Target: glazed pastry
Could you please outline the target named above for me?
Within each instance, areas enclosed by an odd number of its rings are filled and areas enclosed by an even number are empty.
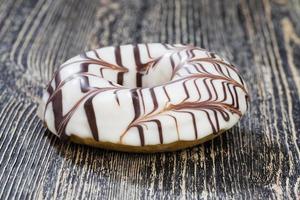
[[[49,130],[60,138],[98,147],[122,151],[147,152],[167,151],[180,149],[198,144],[214,137],[233,126],[247,110],[248,102],[248,94],[246,84],[237,72],[236,67],[214,53],[203,49],[191,46],[153,43],[149,44],[125,45],[114,47],[106,47],[84,53],[65,62],[54,74],[53,78],[46,88],[41,106],[42,118]]]

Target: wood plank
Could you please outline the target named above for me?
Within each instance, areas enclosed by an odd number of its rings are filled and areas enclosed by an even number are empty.
[[[0,0],[0,182],[0,199],[169,199],[233,199],[300,199],[300,117],[300,2],[296,0],[287,1],[281,0],[271,1],[221,0],[217,1],[201,0],[138,1],[96,0],[85,1],[75,0]],[[143,155],[114,152],[68,143],[63,143],[45,129],[36,115],[37,106],[42,90],[56,68],[67,59],[89,49],[105,46],[140,42],[156,42],[192,44],[213,50],[233,61],[239,68],[251,91],[251,107],[248,113],[239,124],[219,137],[202,145],[178,152]]]

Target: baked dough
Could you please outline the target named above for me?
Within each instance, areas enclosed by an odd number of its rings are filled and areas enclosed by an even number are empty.
[[[42,112],[41,117],[49,130],[60,138],[97,147],[123,151],[146,152],[152,152],[174,150],[193,146],[216,136],[236,124],[241,117],[246,112],[248,105],[248,93],[245,83],[237,71],[236,67],[216,54],[197,47],[181,45],[173,45],[157,43],[149,44],[125,45],[114,47],[106,47],[87,52],[72,58],[63,64],[54,74],[53,78],[47,86],[43,96],[43,101],[40,106]]]

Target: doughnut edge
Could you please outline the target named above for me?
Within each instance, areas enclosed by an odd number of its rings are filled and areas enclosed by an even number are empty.
[[[169,152],[182,150],[184,149],[193,147],[199,145],[215,138],[219,136],[224,132],[227,130],[222,130],[217,133],[208,135],[200,139],[191,141],[178,141],[167,144],[154,145],[136,146],[127,145],[115,143],[107,142],[96,141],[91,138],[81,138],[73,134],[67,139],[70,140],[70,141],[77,144],[90,146],[98,148],[105,150],[110,150],[122,152],[133,153],[145,153],[143,154],[152,153]]]

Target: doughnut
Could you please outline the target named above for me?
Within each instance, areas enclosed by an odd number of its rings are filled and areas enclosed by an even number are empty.
[[[249,104],[249,98],[247,86],[234,65],[214,53],[198,47],[178,44],[174,45],[157,43],[130,45],[110,46],[86,52],[70,59],[61,65],[55,73],[45,89],[39,111],[45,126],[54,134],[62,139],[101,148],[129,152],[155,152],[179,150],[199,144],[217,136],[235,125],[246,111]]]

